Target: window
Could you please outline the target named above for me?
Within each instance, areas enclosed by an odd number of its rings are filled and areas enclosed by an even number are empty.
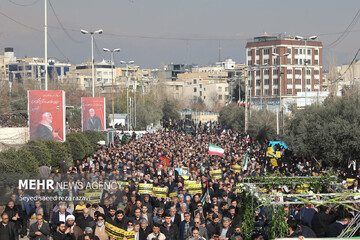
[[[307,85],[311,84],[311,79],[307,79]]]
[[[273,53],[276,53],[276,48],[273,48]]]
[[[269,55],[270,51],[270,49],[268,48],[266,49],[264,49],[264,55]]]
[[[278,85],[278,78],[274,78],[273,81],[273,85]]]
[[[318,49],[314,50],[314,55],[318,55],[318,50],[316,50]]]
[[[229,91],[229,87],[225,87],[225,92],[228,92]]]
[[[308,56],[309,55],[311,54],[311,50],[309,48],[307,51]]]
[[[260,76],[260,70],[257,70],[256,72],[256,76]]]
[[[319,75],[319,70],[314,70],[314,75]]]
[[[319,84],[319,79],[314,79],[314,84]]]
[[[260,96],[261,92],[259,88],[257,91],[256,89],[256,96]]]
[[[275,65],[278,64],[277,58],[274,58],[273,61],[274,66]]]
[[[193,84],[197,84],[197,80],[195,79],[193,79]]]
[[[318,60],[315,60],[314,65],[318,65],[319,64]]]
[[[261,81],[260,80],[256,80],[256,86],[260,86]]]
[[[270,90],[266,89],[264,91],[264,96],[268,96],[269,95],[269,91]]]
[[[291,58],[287,58],[287,64],[291,64]]]
[[[218,95],[218,100],[222,100],[222,95]]]
[[[264,71],[264,75],[269,75],[269,69],[265,69]]]
[[[179,86],[176,86],[176,90],[179,90]]]
[[[259,55],[260,53],[259,49],[256,50],[256,55]]]
[[[287,74],[292,74],[292,69],[287,69]]]
[[[295,59],[295,65],[298,65],[299,63],[298,59]]]
[[[303,63],[303,59],[299,59],[299,64],[302,65]]]
[[[264,64],[269,64],[270,62],[270,60],[268,59],[264,59]]]
[[[298,53],[298,49],[296,47],[295,52],[296,56]]]
[[[221,92],[222,91],[222,87],[218,87],[218,91]]]
[[[295,82],[297,85],[301,85],[301,79],[296,79]]]
[[[309,76],[311,74],[311,70],[310,69],[306,69],[308,70],[306,71]]]
[[[278,89],[273,89],[273,95],[278,95],[278,91],[279,93]]]
[[[197,92],[197,88],[194,88],[193,91],[196,92]]]
[[[278,74],[278,69],[274,69],[273,72],[274,75]]]
[[[291,54],[291,48],[287,48],[287,53]]]
[[[256,60],[256,64],[260,64],[260,60]]]
[[[204,96],[204,101],[206,98],[206,96]]]
[[[292,79],[287,79],[287,84],[292,84],[293,83]]]
[[[202,84],[200,84],[199,87],[202,88]]]
[[[252,55],[252,51],[250,50],[248,50],[248,56],[251,56]]]
[[[252,65],[252,61],[250,60],[248,60],[248,64],[249,66]]]
[[[302,50],[301,48],[299,52],[301,55],[303,51]]]
[[[295,70],[295,74],[297,75],[301,75],[301,70]]]
[[[295,89],[295,94],[298,94],[296,93],[301,92],[301,89]]]
[[[269,85],[269,79],[264,79],[264,85]]]
[[[292,89],[287,89],[287,95],[292,95]]]
[[[200,91],[200,98],[202,95],[202,91]]]

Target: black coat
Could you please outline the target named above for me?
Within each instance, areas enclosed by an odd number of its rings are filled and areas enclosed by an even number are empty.
[[[168,232],[166,225],[165,227],[165,224],[163,224],[162,226],[161,224],[160,230],[162,234],[163,232],[164,236],[165,234],[166,240],[180,240],[178,226],[177,226],[173,224],[170,227]]]
[[[39,230],[37,222],[31,225],[30,226],[30,230],[29,234],[30,240],[47,240],[50,235],[51,231],[50,229],[50,225],[46,222],[43,223],[40,229]],[[40,232],[43,234],[39,236],[34,233],[36,232]]]
[[[331,223],[335,221],[336,217],[336,215],[334,214],[326,214],[325,212],[321,211],[317,213],[316,213],[312,220],[312,228],[318,238],[323,237],[325,236],[325,232],[327,228]]]
[[[342,231],[346,226],[347,225],[344,225],[339,222],[335,222],[335,223],[330,224],[327,228],[325,232],[325,237],[335,237],[339,236]]]
[[[1,221],[0,224],[0,234],[1,240],[18,240],[18,236],[16,228],[14,223],[9,221],[5,228]]]

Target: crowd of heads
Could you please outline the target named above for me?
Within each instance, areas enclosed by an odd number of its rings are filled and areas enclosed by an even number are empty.
[[[268,143],[259,143],[252,138],[238,132],[229,132],[223,135],[221,125],[215,124],[211,129],[204,125],[197,125],[191,135],[184,132],[183,125],[174,123],[170,129],[146,134],[138,138],[133,136],[131,141],[122,141],[119,135],[112,144],[101,146],[94,155],[82,160],[75,160],[71,167],[62,167],[48,177],[55,182],[69,182],[68,187],[45,190],[25,191],[19,189],[15,190],[6,206],[5,212],[16,225],[20,235],[27,235],[25,222],[29,220],[31,224],[44,221],[48,223],[51,233],[72,234],[78,239],[96,239],[104,240],[109,237],[105,232],[105,222],[125,231],[134,231],[137,239],[195,239],[242,239],[242,227],[243,215],[241,211],[242,197],[241,192],[236,188],[236,184],[243,182],[245,178],[276,174],[293,177],[302,176],[322,176],[328,174],[328,169],[310,158],[294,154],[280,145],[274,146],[274,151],[281,151],[281,157],[277,159],[276,167],[267,155]],[[313,218],[324,211],[324,209],[300,205],[285,205],[290,235],[295,233],[302,235],[306,227],[312,230]],[[94,201],[75,200],[82,190],[76,186],[111,182],[122,182],[121,186],[112,188],[104,187]],[[266,239],[271,217],[266,208],[258,208],[254,217],[254,230],[253,239]],[[314,221],[320,221],[325,229],[319,236],[325,236],[326,228],[338,220],[352,221],[350,215],[356,214],[344,208],[333,208],[327,212],[330,219],[324,224],[322,219]],[[153,193],[140,194],[138,185],[151,183],[155,187],[167,188],[167,197],[156,197]],[[25,201],[23,196],[51,196],[60,199],[70,199],[70,201]],[[360,169],[352,166],[347,174],[341,177],[352,177],[356,179],[350,188],[356,192]],[[266,192],[296,193],[296,186],[280,187],[270,186]],[[201,185],[201,192],[190,195],[185,183],[185,178]],[[209,143],[224,148],[224,156],[209,155]],[[214,178],[210,173],[214,170],[221,170],[221,178]],[[170,159],[170,163],[166,164],[160,160],[158,156],[164,156]],[[179,168],[187,168],[188,173],[185,177],[179,173]],[[233,165],[238,165],[241,171],[234,171]],[[169,193],[177,193],[170,197]]]

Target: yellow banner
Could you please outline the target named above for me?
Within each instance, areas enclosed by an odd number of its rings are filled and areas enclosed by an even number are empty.
[[[214,170],[210,172],[213,179],[221,179],[222,177],[222,171],[220,170]]]
[[[278,166],[277,160],[275,158],[271,158],[273,159],[270,159],[273,166],[276,166],[274,167]]]
[[[281,158],[281,151],[276,151],[276,154],[277,158]]]
[[[196,184],[196,181],[186,180],[184,182],[184,186],[187,190],[189,184]]]
[[[149,184],[141,183],[139,185],[139,193],[142,194],[151,194],[153,191],[153,184]]]
[[[236,189],[237,193],[241,193],[242,191],[240,183],[237,183],[236,185]]]
[[[273,157],[274,153],[273,152],[273,148],[272,147],[268,147],[267,150],[266,156],[269,157]]]
[[[347,177],[346,182],[348,186],[352,186],[354,182],[356,179],[354,178],[348,178]]]
[[[83,190],[79,191],[79,196],[81,196],[86,197],[87,201],[87,202],[92,203],[100,203],[102,191],[102,189],[94,189],[96,190],[89,189],[85,189],[87,190]]]
[[[167,191],[168,189],[164,187],[165,188],[157,187],[153,187],[153,193],[155,197],[166,198],[167,196]]]
[[[202,185],[200,184],[189,184],[187,190],[188,188],[188,193],[192,194],[201,193],[202,193]]]
[[[179,196],[178,195],[178,193],[176,192],[172,192],[174,193],[170,193],[169,196],[170,198],[175,197]]]
[[[117,240],[123,240],[125,236],[128,240],[134,240],[135,238],[135,232],[133,231],[126,231],[111,224],[107,222],[105,222],[105,232],[108,236]]]
[[[233,172],[238,173],[240,173],[241,166],[239,165],[233,165],[232,168]]]

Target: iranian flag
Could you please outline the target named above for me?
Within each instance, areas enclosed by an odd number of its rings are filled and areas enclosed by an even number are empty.
[[[226,129],[225,129],[221,132],[221,136],[227,134]]]
[[[240,98],[237,103],[239,107],[241,104]]]
[[[248,143],[250,139],[249,135],[247,135],[246,139],[246,143]]]
[[[218,146],[211,144],[209,144],[209,155],[217,155],[222,157],[224,153],[224,149]]]
[[[205,125],[209,128],[210,128],[211,124],[211,122],[209,122]]]
[[[248,155],[248,152],[247,152],[244,159],[243,164],[243,171],[247,170]]]
[[[209,195],[209,191],[208,188],[204,195],[202,199],[201,198],[202,207],[205,205],[207,196]]]

